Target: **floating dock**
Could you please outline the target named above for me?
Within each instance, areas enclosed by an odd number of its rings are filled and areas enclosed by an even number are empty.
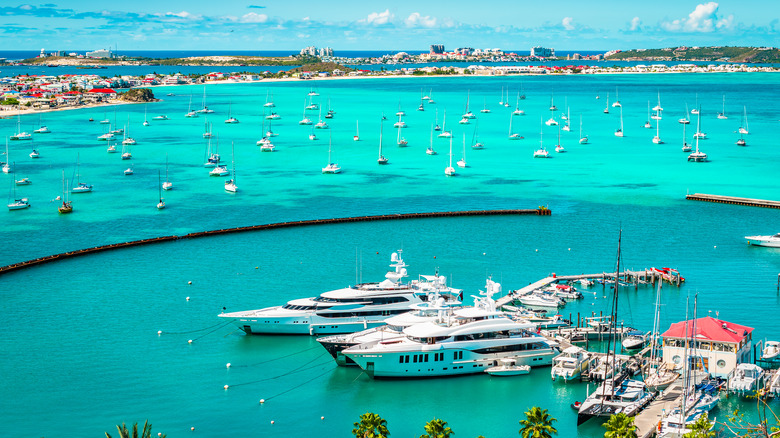
[[[269,230],[273,229],[360,222],[449,217],[474,216],[528,215],[545,216],[551,216],[551,210],[545,207],[540,207],[536,209],[476,210],[439,212],[389,214],[380,215],[293,221],[206,231],[190,233],[182,236],[172,235],[99,246],[42,257],[5,266],[0,267],[0,274],[54,261],[89,254],[115,249],[171,241],[239,232]]]
[[[711,202],[738,205],[780,209],[780,201],[767,200],[747,198],[726,196],[694,193],[696,194],[687,194],[686,199],[691,200]]]
[[[643,410],[636,415],[634,422],[638,438],[647,438],[651,437],[656,433],[659,422],[661,421],[664,413],[670,411],[681,404],[681,398],[683,393],[682,380],[677,380],[662,392]]]

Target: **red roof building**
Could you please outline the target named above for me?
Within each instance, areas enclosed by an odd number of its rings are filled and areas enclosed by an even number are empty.
[[[687,333],[685,321],[672,324],[668,330],[662,334],[662,337],[680,338],[693,338],[695,329],[695,338],[698,340],[705,340],[737,344],[741,343],[746,339],[751,339],[750,335],[754,329],[749,327],[727,322],[707,316],[696,320],[687,321]]]
[[[113,95],[117,94],[115,90],[108,88],[94,88],[88,91],[88,93],[111,94]]]

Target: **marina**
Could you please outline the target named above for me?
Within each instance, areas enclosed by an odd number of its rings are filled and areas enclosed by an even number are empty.
[[[102,108],[47,114],[46,123],[53,133],[34,139],[40,158],[28,160],[30,142],[12,142],[9,155],[16,158],[15,171],[35,182],[16,191],[30,200],[30,209],[5,213],[4,233],[15,242],[22,242],[0,256],[8,315],[1,326],[10,335],[2,341],[15,360],[0,363],[15,401],[0,401],[13,435],[52,435],[58,424],[70,423],[74,434],[88,436],[118,421],[147,417],[170,436],[189,433],[194,426],[200,436],[240,435],[251,429],[269,435],[341,437],[346,432],[333,424],[349,424],[368,409],[387,418],[394,436],[420,434],[419,425],[446,409],[446,419],[461,436],[516,436],[518,415],[492,415],[493,422],[474,421],[473,405],[526,407],[527,402],[549,409],[562,436],[603,437],[604,430],[596,419],[577,426],[577,413],[569,405],[595,389],[596,380],[551,380],[553,358],[527,370],[518,361],[491,359],[480,372],[443,379],[373,379],[359,367],[340,367],[314,336],[249,336],[219,314],[280,305],[362,283],[362,277],[382,280],[389,253],[403,247],[403,257],[416,274],[437,272],[463,292],[463,306],[472,306],[487,277],[501,284],[506,295],[496,294],[496,307],[526,307],[518,299],[537,292],[556,296],[566,303],[530,317],[529,334],[537,334],[538,325],[572,323],[542,328],[538,335],[562,349],[581,346],[593,360],[606,356],[601,326],[609,318],[617,229],[623,229],[625,266],[618,277],[621,310],[614,321],[627,338],[631,328],[646,334],[653,326],[654,292],[662,283],[660,332],[685,319],[686,295],[699,291],[699,314],[755,327],[755,338],[779,339],[773,320],[778,305],[776,249],[747,246],[743,235],[776,233],[776,209],[750,209],[750,216],[739,213],[741,205],[687,202],[678,195],[689,187],[703,193],[744,193],[772,200],[777,184],[761,176],[771,171],[771,160],[756,160],[732,144],[734,127],[717,120],[724,94],[718,91],[736,80],[751,112],[750,151],[779,153],[768,146],[774,124],[768,113],[751,110],[760,95],[773,107],[777,80],[747,76],[624,76],[523,78],[525,122],[514,118],[513,132],[522,132],[524,140],[509,141],[506,119],[516,107],[506,109],[487,97],[492,113],[475,112],[484,149],[469,151],[468,167],[458,167],[457,177],[445,178],[449,138],[430,137],[437,112],[407,111],[406,148],[386,147],[381,152],[390,158],[388,165],[377,165],[381,113],[395,114],[399,98],[404,109],[416,109],[422,88],[434,92],[441,120],[445,107],[461,113],[468,92],[450,91],[453,86],[470,90],[471,101],[483,103],[484,96],[493,96],[511,84],[511,97],[519,87],[519,78],[453,78],[208,85],[208,107],[223,121],[230,111],[241,124],[215,124],[213,144],[234,142],[241,192],[224,194],[224,178],[209,178],[204,167],[203,114],[193,120],[184,117],[192,94],[199,99],[203,86],[169,88],[176,95],[148,105],[149,114],[168,114],[169,119],[143,127],[145,105],[122,105],[117,119],[124,120],[129,114],[134,138],[132,176],[121,176],[127,165],[94,138],[103,129],[86,121],[91,116],[102,120]],[[712,161],[688,163],[677,143],[657,146],[650,141],[655,132],[635,133],[646,117],[646,100],[656,100],[659,87],[667,113],[694,101],[691,85],[714,90],[698,92],[709,140],[702,141]],[[566,102],[576,123],[581,117],[588,144],[577,144],[578,132],[561,131],[567,152],[550,160],[532,160],[539,143],[537,117],[548,118],[552,84],[558,105]],[[319,140],[307,140],[312,127],[299,127],[301,99],[316,89],[337,112],[327,125],[333,131],[333,161],[344,167],[340,175],[321,175],[328,147],[324,131]],[[660,413],[677,404],[682,391],[676,384],[649,403],[635,418],[642,436],[656,428]],[[274,153],[260,153],[262,104],[273,96],[274,110],[283,117],[274,123]],[[69,194],[74,213],[58,216],[63,181],[77,176],[95,186],[86,194]],[[619,86],[626,138],[614,137],[620,111],[602,114],[606,92]],[[722,398],[713,414],[721,421],[737,407],[750,416],[756,412],[740,394]],[[639,368],[649,355],[648,347],[615,355]],[[452,123],[457,150],[477,125]],[[611,146],[642,148],[644,158],[626,167],[624,153]],[[776,369],[766,365],[765,381],[772,392],[779,393]],[[169,172],[174,189],[165,192],[165,210],[155,208]],[[664,125],[665,138],[679,138],[683,127]],[[358,108],[361,95],[389,104]],[[400,401],[414,392],[417,406],[411,413]],[[32,405],[51,415],[34,422],[30,414]],[[725,100],[728,113],[742,113],[742,103]],[[13,134],[18,120],[1,121],[0,128]],[[69,330],[43,330],[39,318]],[[555,139],[558,129],[543,127],[547,138]],[[426,155],[431,143],[441,154]],[[364,129],[355,142],[357,120]],[[405,354],[430,354],[428,366],[438,351]]]

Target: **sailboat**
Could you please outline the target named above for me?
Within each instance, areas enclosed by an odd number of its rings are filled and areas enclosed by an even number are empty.
[[[687,103],[686,104],[685,117],[678,119],[678,123],[683,124],[688,124],[690,123],[689,114]]]
[[[128,168],[124,170],[124,175],[129,176],[134,174],[134,169],[132,164],[131,167]]]
[[[215,152],[211,154],[208,158],[207,166],[211,162],[214,168],[208,172],[210,176],[225,176],[229,174],[229,172],[226,166],[220,163],[221,159],[220,155],[216,151],[218,147],[218,141],[215,148]],[[210,140],[209,142],[209,149],[210,147]]]
[[[458,161],[457,162],[458,167],[465,168],[467,165],[465,157],[466,147],[466,136],[464,132],[463,134],[463,152],[462,159]]]
[[[516,102],[516,107],[512,114],[515,115],[521,116],[525,114],[525,112],[519,108],[520,93],[518,91]]]
[[[353,141],[359,141],[359,121],[356,120],[356,133],[353,137]]]
[[[543,143],[543,128],[542,119],[540,116],[540,148],[534,151],[533,156],[533,158],[549,158],[549,152],[544,148]]]
[[[448,176],[452,176],[456,175],[456,171],[454,167],[452,165],[452,139],[450,135],[449,156],[449,164],[447,168],[445,170],[445,175]]]
[[[124,160],[128,160],[132,159],[132,155],[130,149],[130,145],[123,142],[122,146],[122,150],[121,159]]]
[[[660,92],[659,90],[657,96],[658,101],[657,106],[653,107],[653,111],[655,111],[655,113],[653,117],[655,119],[657,116],[656,120],[660,120],[663,109],[661,106],[660,99]]]
[[[136,140],[129,135],[129,117],[128,119],[128,123],[123,130],[123,140],[122,144],[125,145],[135,145],[137,144]]]
[[[424,101],[422,97],[422,90],[421,92],[421,98],[420,103],[417,109],[417,111],[425,111],[424,102]]]
[[[583,136],[582,131],[582,118],[580,114],[580,138],[579,143],[582,144],[587,144],[588,142],[588,138],[587,136]]]
[[[172,181],[171,183],[169,179],[168,168],[168,155],[166,152],[166,181],[163,183],[161,185],[162,190],[172,190],[173,186]]]
[[[567,152],[561,144],[560,135],[561,130],[559,126],[558,133],[558,142],[555,148],[555,152],[558,153],[560,153]]]
[[[436,109],[435,112],[435,121],[433,130],[439,132],[437,131],[441,131],[441,127],[438,124],[438,109]],[[446,115],[446,112],[445,113]]]
[[[684,123],[683,128],[683,142],[682,151],[688,153],[686,152],[691,152],[692,148],[692,146],[691,145],[687,143],[686,138],[687,140],[686,133],[686,126]],[[687,114],[687,109],[686,112]]]
[[[21,130],[21,119],[20,115],[17,115],[17,132],[9,137],[12,140],[31,140],[32,138],[32,134],[25,132]]]
[[[406,115],[406,113],[402,110],[401,109],[401,102],[399,99],[398,107],[398,111],[394,114],[397,116],[399,116],[399,118]]]
[[[210,123],[206,120],[204,122],[204,132],[202,135],[203,138],[208,138],[206,139],[212,138],[213,134],[212,133],[212,128]]]
[[[316,134],[314,132],[313,127],[308,137],[310,141],[311,140],[313,141],[316,140],[317,140]]]
[[[312,89],[314,88],[312,86],[310,89],[310,93],[309,91],[308,96],[319,96],[319,93]]]
[[[149,126],[150,124],[147,119],[147,105],[145,105],[144,121],[142,125],[145,126]]]
[[[429,104],[435,104],[435,102],[433,98],[432,97],[432,88],[429,93],[428,105]]]
[[[162,196],[161,189],[161,179],[160,172],[158,169],[158,193],[159,201],[156,207],[159,211],[160,210],[165,208],[165,204],[164,199]]]
[[[336,174],[341,172],[341,167],[336,163],[332,162],[331,153],[332,155],[332,132],[329,139],[328,160],[328,165],[322,169],[322,174]]]
[[[554,104],[554,96],[551,92],[551,99],[550,108],[549,108],[551,112],[557,111],[557,107]]]
[[[660,135],[660,119],[656,121],[656,134],[653,138],[652,140],[654,144],[661,144],[665,143],[661,140]]]
[[[388,164],[388,160],[387,158],[383,156],[382,152],[383,130],[383,122],[381,122],[380,125],[380,136],[379,149],[379,153],[377,161],[380,165]],[[400,136],[400,132],[399,130],[399,134]]]
[[[516,140],[524,138],[518,133],[513,133],[512,127],[513,117],[510,113],[509,133],[507,137],[511,140]]]
[[[480,142],[479,143],[478,134],[478,121],[475,126],[475,127],[472,138],[472,149],[481,149],[485,146]]]
[[[479,111],[482,113],[489,113],[492,111],[486,107],[486,99],[485,97],[483,104],[483,109]]]
[[[651,129],[652,127],[652,125],[650,121],[651,120],[650,113],[650,102],[648,99],[647,104],[647,120],[644,125],[644,128]]]
[[[107,118],[107,115],[105,110],[104,112],[104,119],[103,119],[98,123],[101,124],[111,124],[110,119]]]
[[[214,167],[218,165],[220,161],[220,156],[218,152],[218,142],[215,146],[212,152],[212,145],[211,138],[209,138],[207,143],[206,156],[206,162],[204,163],[204,167]]]
[[[306,116],[306,112],[307,108],[306,103],[306,99],[304,99],[304,103],[303,116],[301,120],[299,121],[299,125],[310,125],[313,123],[311,119]]]
[[[3,173],[11,173],[12,169],[12,168],[9,157],[8,140],[6,137],[6,149],[4,154],[5,156],[5,160],[7,160],[1,164],[3,164],[2,169]]]
[[[319,120],[317,124],[315,124],[314,128],[317,129],[327,129],[328,127],[327,123],[322,119],[322,110],[320,107],[319,114]]]
[[[29,203],[28,198],[16,198],[16,185],[19,183],[15,184],[13,179],[12,181],[11,186],[11,191],[9,191],[9,201],[7,205],[9,210],[18,210],[27,208],[31,207]]]
[[[739,134],[749,134],[747,116],[746,112],[746,108],[747,107],[743,106],[743,126],[740,126],[738,130]]]
[[[741,146],[747,146],[746,142],[743,137],[743,134],[740,134],[740,138],[737,140],[736,145]]]
[[[700,113],[700,109],[698,103],[698,94],[696,94],[695,106],[694,107],[690,112],[692,114],[697,115]]]
[[[694,138],[701,139],[706,139],[707,135],[707,134],[702,131],[701,128],[701,121],[700,117],[698,117],[697,118],[697,130],[694,134]],[[700,114],[698,113],[697,113],[697,117]]]
[[[725,95],[723,95],[722,102],[722,112],[717,115],[717,118],[720,119],[727,119],[728,117],[726,116],[725,109]]]
[[[623,137],[624,136],[623,129],[622,107],[621,105],[620,110],[620,125],[619,129],[615,131],[615,136],[619,137]]]
[[[622,106],[619,100],[618,89],[618,87],[616,87],[616,91],[615,100],[612,105],[612,107],[620,107]]]
[[[117,152],[116,145],[116,144],[110,141],[107,142],[108,146],[106,152],[112,154]]]
[[[469,110],[470,98],[470,91],[468,91],[467,94],[467,99],[465,111],[462,117],[464,119],[473,119],[477,117]]]
[[[504,102],[504,107],[510,107],[509,98],[509,87],[507,87],[506,90],[506,98]]]
[[[39,128],[34,130],[33,132],[38,134],[45,133],[51,133],[50,129],[45,125],[42,122],[42,116],[40,116],[39,119]]]
[[[453,137],[451,132],[446,130],[446,109],[444,112],[443,122],[441,132],[438,136],[438,137],[443,138],[449,138]]]
[[[700,136],[694,135],[696,141],[695,144],[695,152],[691,153],[688,157],[688,161],[699,162],[705,162],[708,158],[706,153],[699,151],[699,142]],[[700,130],[700,116],[697,111],[697,135]]]
[[[214,113],[214,110],[208,108],[206,104],[206,88],[204,85],[203,96],[203,100],[202,102],[203,108],[196,112],[208,114],[213,113]]]
[[[659,282],[656,292],[654,321],[653,322],[653,328],[651,333],[650,360],[643,369],[643,379],[649,390],[658,391],[663,390],[680,377],[679,373],[669,366],[659,364],[660,359],[657,355],[660,348],[660,311],[661,305],[660,300],[661,294],[662,282]]]
[[[192,109],[192,95],[190,95],[190,97],[188,107],[188,111],[185,115],[186,118],[195,118],[199,116],[198,112],[193,110]]]
[[[585,401],[580,404],[578,411],[577,422],[578,426],[594,417],[608,417],[619,412],[629,416],[634,416],[651,401],[654,397],[643,382],[637,380],[629,379],[626,370],[619,373],[615,372],[597,387],[593,393],[589,394]],[[622,230],[619,236],[616,273],[611,308],[611,321],[607,346],[607,362],[618,363],[616,356],[617,346],[617,324],[618,302],[618,286],[619,282]]]
[[[275,107],[272,96],[271,97],[269,91],[267,91],[266,102],[264,105],[264,107]],[[270,96],[270,98],[268,97]]]
[[[335,111],[331,108],[330,103],[330,98],[328,98],[328,106],[327,104],[328,109],[325,116],[326,119],[331,119],[334,117],[335,113]]]
[[[235,124],[239,123],[239,120],[236,118],[232,116],[232,101],[229,105],[229,115],[228,119],[226,119],[224,123],[229,124]]]
[[[402,119],[403,115],[398,115],[398,121],[392,125],[396,128],[404,128],[407,126],[405,122]],[[402,113],[404,112],[399,112]]]
[[[426,150],[426,154],[429,155],[435,155],[438,153],[434,150],[433,145],[433,134],[434,128],[432,127],[430,135],[430,144],[428,148]]]
[[[548,126],[557,126],[558,124],[554,117],[553,108],[555,108],[554,104],[553,106],[552,104],[550,108],[551,113],[551,117],[544,123]]]
[[[83,182],[80,182],[80,161],[78,153],[77,158],[76,176],[77,182],[76,186],[71,188],[71,193],[81,193],[92,192],[93,186]]]
[[[504,103],[504,87],[502,86],[501,94],[500,99],[498,103],[500,104],[498,105],[503,105]]]
[[[234,155],[234,145],[235,144],[231,143],[232,168],[232,179],[225,181],[224,186],[225,190],[229,192],[236,193],[238,190],[236,183],[235,160]]]
[[[609,92],[607,92],[606,103],[605,109],[603,111],[604,114],[609,114]]]
[[[405,147],[408,145],[408,141],[404,138],[401,137],[401,129],[398,129],[397,132],[397,145],[400,147]]]
[[[58,212],[61,214],[67,214],[72,212],[73,210],[72,204],[69,199],[69,194],[66,188],[68,184],[65,178],[64,170],[63,168],[62,175],[62,196],[59,198],[62,200],[62,204],[58,208]]]

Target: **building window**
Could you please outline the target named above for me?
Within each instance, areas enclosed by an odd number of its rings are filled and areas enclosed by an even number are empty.
[[[718,360],[717,363],[718,368],[723,368],[727,365],[726,364],[725,360],[721,359],[722,360]]]

